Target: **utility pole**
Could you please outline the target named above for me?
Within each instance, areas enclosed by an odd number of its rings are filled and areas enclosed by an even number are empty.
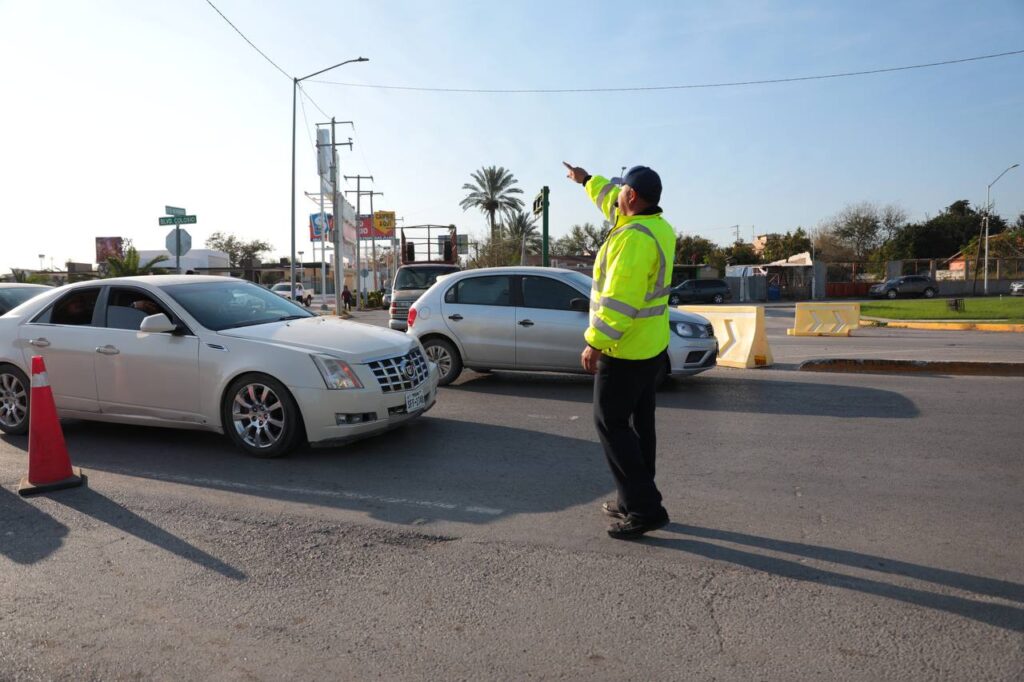
[[[376,244],[376,237],[374,234],[375,226],[373,200],[373,195],[383,195],[383,192],[378,192],[370,190],[360,190],[348,190],[347,193],[357,193],[357,204],[360,196],[369,196],[370,200],[370,220],[369,237],[371,241],[373,268],[374,286],[374,290],[378,290],[377,277]]]
[[[367,176],[357,175],[355,176],[343,176],[345,180],[355,179],[357,183],[357,188],[355,191],[357,197],[356,212],[357,227],[356,240],[356,288],[357,310],[363,310],[361,262],[361,252],[359,228],[358,221],[361,221],[361,196],[363,192],[361,189],[361,180],[367,179],[373,182],[373,176]]]
[[[329,177],[332,191],[332,205],[335,223],[335,228],[332,238],[334,249],[334,270],[336,314],[340,313],[343,309],[341,294],[344,264],[342,252],[344,216],[342,203],[338,199],[339,195],[338,188],[338,165],[337,146],[347,146],[350,150],[354,147],[351,138],[345,143],[336,143],[336,125],[340,123],[354,126],[353,121],[347,121],[337,122],[333,116],[329,123],[318,123],[317,127],[331,125],[331,160]],[[329,226],[323,214],[323,188],[321,183],[320,193],[321,205],[321,229],[326,230]],[[322,276],[323,286],[321,311],[326,309],[326,276]],[[322,251],[322,257],[325,244],[322,237],[321,247]]]
[[[373,276],[374,276],[374,290],[376,291],[380,289],[378,279],[378,264],[376,246],[377,237],[373,233],[372,242]],[[371,226],[371,230],[376,230],[375,215],[373,200],[374,195],[383,195],[383,192],[369,192],[370,202]]]
[[[735,243],[739,243],[741,242],[740,231],[740,226],[738,225],[734,225],[733,228],[735,231]]]

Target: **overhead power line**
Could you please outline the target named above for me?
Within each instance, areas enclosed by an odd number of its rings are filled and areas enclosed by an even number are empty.
[[[290,80],[294,78],[285,71],[272,60],[240,31],[210,0],[206,0],[209,5],[254,49],[268,62],[286,77]]]
[[[476,93],[535,94],[615,92],[626,92],[717,88],[785,83],[861,76],[936,67],[1024,54],[1024,50],[1012,51],[929,63],[818,75],[743,81],[656,86],[584,88],[487,89],[420,87],[368,84],[322,80],[313,80],[313,82],[350,87],[425,92]]]
[[[318,104],[304,89],[300,83],[298,89],[303,98],[307,99],[326,119],[330,117]]]

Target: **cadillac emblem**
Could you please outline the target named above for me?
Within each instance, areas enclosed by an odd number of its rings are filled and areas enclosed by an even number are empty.
[[[400,366],[400,371],[406,378],[411,380],[415,378],[416,372],[414,364],[407,360],[403,360]]]

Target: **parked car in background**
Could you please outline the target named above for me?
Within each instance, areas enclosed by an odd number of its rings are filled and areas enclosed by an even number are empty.
[[[528,267],[501,267],[462,271],[440,279],[410,307],[408,318],[408,334],[420,339],[428,357],[439,367],[439,384],[444,385],[454,380],[465,366],[478,372],[496,369],[581,373],[580,356],[584,342],[583,335],[589,323],[591,277],[580,272],[556,268]],[[663,377],[695,375],[715,366],[718,348],[711,324],[701,316],[676,310],[669,310],[670,342]]]
[[[245,453],[259,457],[278,457],[306,441],[316,446],[337,444],[370,436],[409,422],[434,406],[438,374],[416,339],[386,329],[313,314],[258,285],[235,278],[191,275],[165,275],[107,279],[73,284],[39,295],[0,319],[0,431],[21,435],[28,429],[31,357],[43,356],[59,416],[79,419],[222,432]]]
[[[307,294],[301,282],[296,282],[294,296],[290,292],[289,282],[281,282],[274,285],[271,289],[272,292],[285,299],[297,301],[310,308],[312,301],[312,294]]]
[[[1024,296],[1024,281],[1016,281],[1011,283],[1010,288],[1010,294],[1016,296]]]
[[[672,289],[669,296],[669,305],[697,303],[709,303],[719,304],[732,300],[732,293],[727,283],[720,279],[691,279],[683,282]]]
[[[439,276],[459,272],[461,268],[457,265],[432,263],[414,264],[404,265],[397,270],[391,293],[389,312],[389,328],[400,331],[406,331],[408,313],[411,305],[427,290],[434,284]]]
[[[874,298],[881,298],[896,299],[897,297],[922,296],[926,298],[931,298],[935,296],[938,290],[938,285],[931,277],[922,275],[907,275],[888,280],[872,286],[869,290],[869,295]]]
[[[47,285],[20,283],[0,283],[0,315],[5,314],[14,308],[28,300],[36,296],[53,289],[53,287]]]

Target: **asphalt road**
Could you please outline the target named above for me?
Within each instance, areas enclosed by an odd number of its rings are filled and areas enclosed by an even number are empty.
[[[338,450],[302,450],[279,462],[247,460],[216,435],[74,422],[63,425],[73,460],[89,473],[88,487],[23,500],[13,492],[26,464],[26,438],[0,438],[0,679],[216,678],[461,679],[1020,679],[1024,674],[1024,552],[1020,409],[1024,384],[1011,378],[809,374],[789,370],[786,362],[766,371],[717,369],[679,384],[659,396],[659,482],[674,523],[639,543],[610,540],[598,505],[614,492],[590,418],[590,381],[584,376],[470,372],[441,393],[437,407],[409,428]],[[776,358],[790,358],[835,340],[803,339],[775,345]],[[863,340],[892,353],[914,340],[901,334]],[[1002,345],[1008,335],[983,335],[994,353],[1024,354]],[[965,332],[945,332],[946,343],[965,344]]]

